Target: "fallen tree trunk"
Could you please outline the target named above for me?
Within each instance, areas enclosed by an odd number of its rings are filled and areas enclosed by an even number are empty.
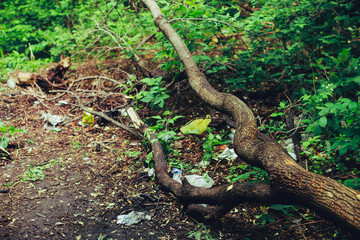
[[[61,54],[60,59],[60,60],[56,67],[50,69],[45,77],[41,75],[27,72],[28,73],[20,73],[18,74],[17,83],[18,85],[23,86],[31,85],[36,84],[43,90],[45,91],[49,91],[51,89],[65,88],[67,84],[68,83],[64,80],[64,76],[66,72],[70,67],[71,65],[71,61],[70,56],[66,57],[62,56]]]
[[[172,43],[185,67],[191,86],[204,101],[214,108],[232,115],[236,122],[236,131],[234,139],[235,151],[241,159],[254,166],[260,167],[268,172],[270,179],[270,185],[258,184],[229,184],[209,189],[192,187],[188,184],[181,185],[168,176],[167,169],[160,143],[153,140],[153,148],[156,176],[160,183],[167,190],[171,192],[195,211],[205,214],[211,213],[214,217],[225,213],[237,204],[244,201],[301,203],[318,211],[326,216],[337,224],[356,234],[360,234],[360,193],[329,178],[306,171],[287,154],[282,147],[273,141],[265,141],[259,137],[257,125],[253,114],[244,102],[232,95],[216,91],[208,82],[197,66],[190,52],[180,37],[164,17],[154,0],[142,0],[150,10],[157,26]],[[215,210],[211,211],[192,205],[192,203],[206,203],[218,206]],[[151,139],[156,139],[153,133]],[[147,127],[143,125],[142,130]]]

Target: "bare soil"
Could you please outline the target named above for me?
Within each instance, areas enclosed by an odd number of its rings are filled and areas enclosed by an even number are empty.
[[[304,208],[300,208],[297,213],[290,217],[274,213],[274,223],[265,222],[262,226],[260,216],[265,212],[265,208],[259,205],[243,204],[216,223],[208,223],[209,229],[186,215],[180,202],[170,194],[161,190],[156,181],[145,172],[147,154],[140,140],[121,129],[112,125],[82,127],[77,124],[82,118],[82,111],[71,105],[57,105],[59,99],[67,100],[69,96],[65,95],[55,101],[47,101],[53,94],[44,95],[34,94],[30,91],[19,87],[10,90],[4,83],[0,87],[0,118],[6,125],[25,130],[11,136],[11,143],[7,149],[11,154],[11,159],[3,155],[0,161],[0,200],[0,239],[169,239],[189,239],[189,232],[195,230],[203,233],[207,231],[216,239],[344,239],[348,236],[330,223]],[[202,156],[201,137],[189,136],[176,145],[182,154],[181,160],[192,163],[200,162]],[[127,226],[115,223],[117,216],[133,211],[146,212],[152,220],[144,220],[132,226]],[[229,163],[214,163],[206,170],[217,183],[226,182],[225,178],[229,173]],[[68,117],[60,126],[60,132],[44,129],[43,112]],[[129,124],[127,117],[122,117],[122,123]],[[192,110],[198,113],[204,110]]]

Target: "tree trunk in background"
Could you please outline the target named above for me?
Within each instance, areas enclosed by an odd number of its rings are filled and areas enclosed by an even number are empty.
[[[246,104],[233,95],[216,91],[208,82],[197,66],[189,50],[176,32],[163,16],[155,1],[151,0],[142,0],[150,10],[157,26],[172,43],[184,65],[188,75],[191,86],[204,101],[214,108],[232,115],[236,122],[236,131],[234,139],[235,151],[241,159],[254,166],[260,167],[267,171],[270,177],[269,189],[263,186],[263,191],[253,189],[255,195],[250,198],[254,201],[265,202],[255,196],[264,197],[269,201],[278,200],[285,196],[289,196],[289,201],[299,202],[320,212],[339,225],[354,233],[360,234],[360,193],[329,178],[306,171],[299,165],[274,141],[266,141],[258,137],[257,125],[253,114]],[[168,190],[188,204],[192,203],[207,202],[221,206],[219,199],[224,199],[219,194],[237,198],[243,194],[244,184],[230,184],[210,189],[194,188],[187,184],[181,185],[172,181],[167,176],[165,162],[157,162],[155,158],[156,172],[159,182]],[[228,210],[225,202],[221,208]],[[250,193],[253,188],[249,188],[245,192]],[[154,154],[154,158],[163,156]],[[237,202],[243,201],[236,198]],[[225,212],[223,209],[218,212]]]

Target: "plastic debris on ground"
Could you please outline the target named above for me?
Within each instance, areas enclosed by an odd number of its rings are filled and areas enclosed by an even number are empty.
[[[58,103],[54,104],[59,106],[62,105],[68,105],[68,101],[66,100],[59,100]]]
[[[128,214],[124,215],[119,215],[118,214],[116,223],[119,224],[123,224],[127,226],[130,226],[138,223],[142,221],[143,220],[151,220],[151,216],[146,214],[145,212],[141,212],[133,211]]]
[[[205,168],[210,165],[210,161],[201,160],[199,164],[200,167]]]
[[[285,145],[285,147],[289,155],[296,161],[297,159],[297,157],[294,150],[294,144],[291,138],[287,139],[283,142],[283,145]]]
[[[147,172],[149,178],[150,177],[154,177],[155,175],[155,169],[153,168],[145,168],[144,171]]]
[[[208,114],[205,119],[197,119],[192,121],[179,129],[184,134],[195,134],[200,135],[207,130],[207,128],[211,121],[211,118]]]
[[[10,78],[7,80],[7,84],[11,89],[12,87],[12,89],[16,87],[16,83],[14,79]]]
[[[204,177],[205,176],[193,175],[185,175],[187,176],[183,176],[186,178],[190,185],[197,187],[201,187],[208,188],[212,187],[214,183],[214,180],[208,176]]]
[[[79,122],[77,123],[81,126],[93,126],[94,124],[94,116],[92,114],[85,111],[83,111],[83,117],[81,122]],[[89,110],[93,111],[93,108],[89,108]]]
[[[230,139],[230,141],[233,145],[234,141],[234,137],[236,130],[234,129],[232,129],[230,134],[228,136]]]
[[[58,125],[58,124],[63,122],[66,118],[65,114],[64,116],[54,115],[50,113],[43,113],[41,117],[42,118],[43,118],[45,123],[44,124],[43,128],[46,129],[54,131],[60,131],[63,129],[55,127]]]
[[[181,180],[182,175],[182,171],[180,169],[174,168],[172,170],[173,177],[172,178],[177,181],[177,182],[182,183]]]
[[[233,161],[234,160],[238,157],[237,154],[236,154],[234,149],[230,149],[227,147],[222,153],[217,156],[214,156],[213,159],[216,160],[221,160],[225,159],[229,161]]]

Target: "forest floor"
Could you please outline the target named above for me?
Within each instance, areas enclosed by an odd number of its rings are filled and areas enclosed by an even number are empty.
[[[76,103],[73,96],[68,94],[44,94],[35,87],[9,89],[6,84],[0,84],[0,119],[7,126],[13,126],[17,129],[27,130],[13,134],[8,149],[11,155],[11,159],[4,157],[0,158],[0,239],[96,239],[196,239],[223,239],[346,239],[347,235],[330,223],[307,209],[300,207],[289,215],[272,212],[273,222],[266,221],[269,208],[256,204],[242,204],[217,222],[202,224],[183,213],[183,206],[174,196],[160,189],[156,180],[148,176],[145,164],[148,153],[143,149],[142,140],[111,124],[84,127],[77,125],[83,116],[83,111],[69,103]],[[204,137],[190,135],[174,144],[181,154],[180,160],[187,164],[196,164],[201,161],[203,152],[202,141]],[[226,182],[225,176],[229,175],[229,162],[214,162],[205,171],[219,184]],[[144,212],[151,217],[131,226],[116,223],[118,215],[130,213],[132,211]],[[58,126],[62,130],[56,131],[44,129],[45,120],[42,116],[47,113],[67,117]],[[103,99],[88,95],[87,100],[92,100],[95,110],[103,111],[119,107],[114,102],[105,106]],[[205,117],[207,110],[201,102],[197,104],[188,104],[186,111],[192,111]],[[83,71],[92,67],[82,66],[71,72],[72,76],[87,76]],[[199,101],[191,91],[183,92],[183,100]],[[141,117],[148,117],[151,111],[145,108],[140,111]],[[117,118],[125,124],[130,124],[128,117],[121,116]],[[260,106],[262,99],[249,99],[254,103],[251,107],[256,108],[255,103]],[[83,84],[82,89],[93,90],[94,84]],[[176,114],[181,115],[187,114],[180,109]],[[61,99],[69,104],[58,104]],[[241,163],[238,158],[233,164]],[[50,101],[54,96],[58,99]]]

